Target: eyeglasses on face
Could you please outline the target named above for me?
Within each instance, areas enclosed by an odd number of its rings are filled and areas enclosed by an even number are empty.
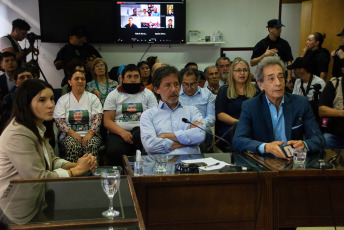
[[[248,69],[235,69],[234,72],[239,73],[243,73],[241,72],[247,73],[248,71]]]
[[[74,77],[73,80],[77,81],[81,80],[82,81],[86,81],[86,78],[84,77]]]
[[[182,85],[185,89],[185,87],[195,88],[197,86],[197,82],[189,83],[183,82]]]
[[[94,66],[97,68],[104,68],[106,66],[103,64],[98,64]]]

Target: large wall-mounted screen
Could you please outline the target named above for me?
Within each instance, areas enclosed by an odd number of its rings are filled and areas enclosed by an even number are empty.
[[[185,43],[185,1],[178,1],[174,0],[170,1],[155,1],[157,2],[140,0],[138,1],[130,1],[128,2],[116,1],[115,12],[116,12],[115,23],[115,41],[118,43]]]
[[[39,0],[40,23],[42,39],[42,42],[58,42],[56,43],[68,42],[68,33],[69,29],[75,26],[82,26],[88,31],[88,41],[94,43],[185,43],[185,13],[186,11],[185,0],[179,0],[145,1],[141,0],[124,2],[113,0]]]

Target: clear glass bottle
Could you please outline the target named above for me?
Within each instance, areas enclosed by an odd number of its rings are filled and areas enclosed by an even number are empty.
[[[212,42],[216,42],[217,41],[215,33],[213,33],[212,38]]]
[[[221,32],[219,31],[218,30],[217,36],[217,40],[218,42],[222,42],[223,40],[223,36]]]
[[[143,162],[141,154],[141,151],[140,150],[136,150],[136,160],[134,164],[134,176],[143,176]]]

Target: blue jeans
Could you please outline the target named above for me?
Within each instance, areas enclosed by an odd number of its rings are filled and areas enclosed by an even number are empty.
[[[326,141],[326,149],[343,149],[344,147],[344,139],[330,133],[324,133],[324,135],[323,135]]]

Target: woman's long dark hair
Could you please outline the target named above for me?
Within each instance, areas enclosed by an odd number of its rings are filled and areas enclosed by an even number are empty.
[[[12,113],[10,121],[14,118],[16,122],[26,127],[32,131],[38,138],[40,143],[42,144],[43,140],[40,135],[37,126],[35,122],[35,116],[32,111],[31,106],[32,99],[40,92],[45,89],[49,88],[53,90],[51,85],[44,81],[36,79],[29,79],[22,83],[16,91],[13,106]],[[53,120],[49,121],[44,121],[43,123],[46,128],[45,137],[50,139],[54,137],[53,124]]]

